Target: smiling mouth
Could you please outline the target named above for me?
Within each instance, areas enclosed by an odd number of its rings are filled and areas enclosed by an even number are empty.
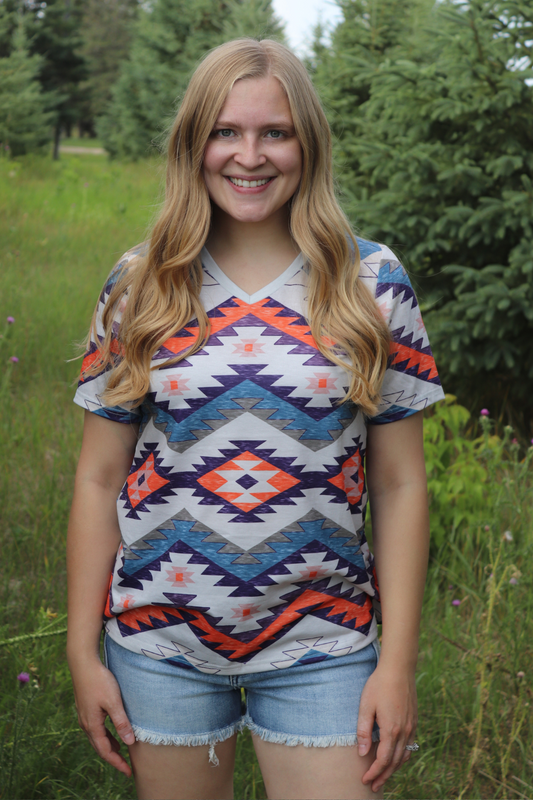
[[[238,178],[235,178],[228,176],[228,180],[234,185],[243,188],[254,188],[258,187],[263,186],[272,181],[275,178],[271,177],[260,179],[250,180],[246,180]]]

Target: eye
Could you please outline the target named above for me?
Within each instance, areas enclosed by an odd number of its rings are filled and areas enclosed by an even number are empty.
[[[219,136],[221,138],[229,138],[233,135],[234,131],[231,129],[227,128],[225,129],[220,129],[216,131],[215,130],[215,135]]]
[[[275,139],[279,139],[283,137],[284,133],[279,130],[275,129],[270,131],[269,132],[268,134],[270,138]]]

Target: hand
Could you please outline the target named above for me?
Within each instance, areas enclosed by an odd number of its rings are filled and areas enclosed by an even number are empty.
[[[109,715],[120,737],[125,744],[130,745],[135,742],[135,736],[124,709],[118,684],[114,676],[98,659],[93,661],[70,667],[72,676],[79,723],[99,756],[128,777],[132,774],[130,766],[120,753],[120,744],[105,726],[105,719]]]
[[[362,778],[363,784],[371,784],[372,792],[377,792],[397,769],[410,758],[411,752],[405,750],[405,745],[412,743],[417,724],[417,702],[414,670],[404,670],[394,667],[388,667],[380,661],[375,671],[368,680],[363,691],[360,703],[357,734],[359,755],[363,756],[370,751],[372,740],[372,729],[375,718],[380,729],[380,738],[375,761]]]

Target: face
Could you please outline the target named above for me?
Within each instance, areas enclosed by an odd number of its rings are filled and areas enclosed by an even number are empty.
[[[222,211],[241,222],[261,222],[278,215],[285,220],[287,203],[296,191],[301,177],[302,159],[300,143],[296,137],[288,100],[278,80],[270,76],[262,78],[238,80],[234,85],[220,113],[204,153],[203,174],[211,199]]]

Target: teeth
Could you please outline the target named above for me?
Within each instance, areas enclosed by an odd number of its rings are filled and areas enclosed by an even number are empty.
[[[270,178],[249,181],[230,177],[229,180],[235,185],[244,188],[253,188],[264,185],[269,182]]]

